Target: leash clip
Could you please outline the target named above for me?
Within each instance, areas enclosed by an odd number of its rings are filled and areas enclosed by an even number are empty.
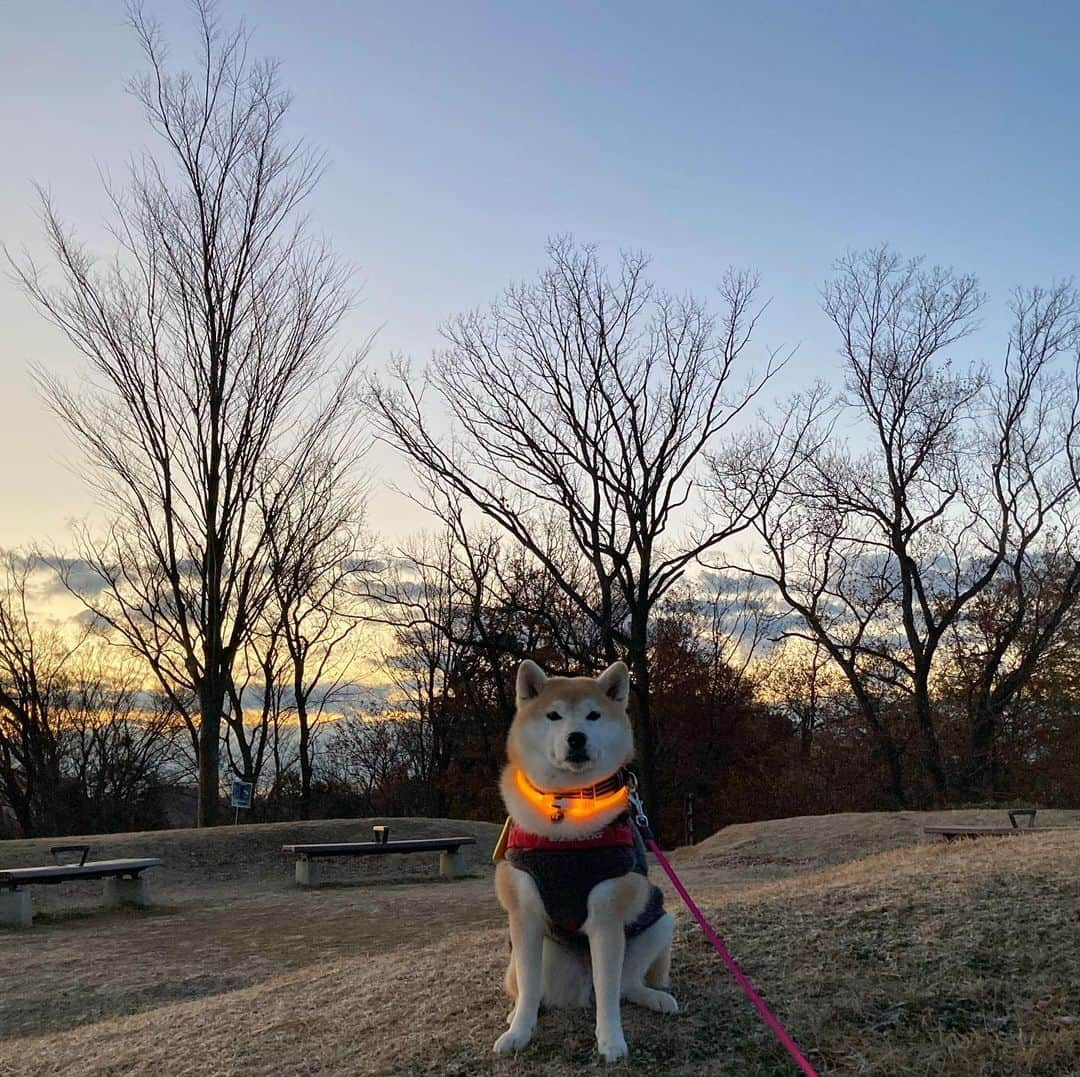
[[[634,812],[634,821],[643,834],[650,834],[651,830],[645,808],[638,791],[638,784],[636,775],[628,770],[627,776],[628,800]]]

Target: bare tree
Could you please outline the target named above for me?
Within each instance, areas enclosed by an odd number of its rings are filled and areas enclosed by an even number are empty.
[[[739,575],[718,575],[695,581],[689,592],[695,613],[696,630],[706,643],[713,668],[713,678],[719,680],[723,668],[738,687],[744,679],[753,678],[753,669],[763,647],[784,620],[784,614],[775,607],[753,580]]]
[[[288,684],[287,699],[297,720],[302,815],[309,816],[312,791],[314,734],[327,706],[348,686],[356,656],[357,629],[364,623],[358,598],[374,568],[364,533],[365,499],[355,468],[366,445],[348,430],[326,457],[314,457],[303,485],[291,501],[281,504],[271,484],[263,506],[270,552],[271,595],[260,622],[266,638],[283,649],[282,672]]]
[[[815,736],[847,711],[850,697],[843,674],[818,639],[808,644],[801,640],[789,639],[769,654],[763,670],[761,684],[767,698],[789,715],[798,730],[801,762],[805,768],[811,761]]]
[[[163,817],[155,794],[162,783],[183,776],[177,746],[184,733],[183,725],[162,693],[144,691],[145,666],[131,654],[119,659],[106,644],[81,647],[66,665],[67,688],[58,720],[62,731],[64,775],[71,778],[81,802],[77,824],[79,832],[103,832],[140,829],[161,824]]]
[[[1080,589],[1080,497],[1080,296],[1067,284],[1016,291],[1012,299],[1013,327],[1004,369],[1004,384],[993,392],[995,431],[1004,444],[1004,473],[1001,486],[1008,530],[999,573],[979,599],[997,599],[992,620],[996,626],[983,647],[976,647],[978,670],[970,711],[970,743],[961,783],[968,796],[984,796],[994,790],[994,745],[1005,714],[1040,666],[1060,644],[1075,616]]]
[[[408,802],[403,803],[402,790],[416,781],[417,776],[410,767],[416,753],[406,742],[415,735],[414,719],[366,718],[353,714],[335,723],[330,736],[326,754],[328,771],[333,778],[357,791],[361,798],[363,811],[370,815],[396,815],[416,806]]]
[[[933,684],[946,637],[976,598],[1005,576],[1015,579],[1018,597],[1038,573],[1035,565],[1075,558],[1076,480],[1071,466],[1078,419],[1076,371],[1063,377],[1055,364],[1064,355],[1074,356],[1078,336],[1077,299],[1069,287],[1015,293],[1014,331],[998,376],[979,366],[959,371],[947,360],[947,349],[972,332],[983,298],[974,278],[904,260],[885,248],[845,256],[825,293],[824,308],[840,333],[845,385],[817,440],[754,518],[766,561],[741,567],[771,582],[806,627],[800,635],[822,645],[844,674],[889,767],[892,790],[901,803],[905,796],[899,749],[883,709],[886,705],[910,717],[918,732],[923,768],[938,801],[951,797],[953,777],[939,741]],[[980,675],[1001,703],[1031,671],[1021,662],[1005,677],[1001,665],[1017,635],[987,654]],[[1031,605],[1018,598],[1014,611],[1017,630],[1028,621]],[[759,470],[751,461],[746,468],[746,487],[761,488]],[[1076,580],[1063,589],[1064,609],[1076,598]]]
[[[86,633],[73,640],[65,640],[59,630],[36,623],[29,610],[35,559],[9,551],[0,558],[0,798],[13,814],[24,837],[51,830],[63,771],[62,701],[66,686],[64,666]]]
[[[897,692],[891,659],[896,627],[892,616],[896,586],[882,557],[864,556],[872,542],[844,511],[829,503],[827,495],[808,486],[808,474],[823,467],[828,451],[815,436],[788,482],[778,482],[773,496],[761,500],[755,529],[764,547],[765,560],[726,561],[717,567],[729,570],[744,569],[749,575],[774,584],[780,601],[799,616],[804,628],[790,627],[781,636],[820,642],[847,678],[869,737],[873,739],[886,769],[892,798],[900,805],[907,800],[902,747],[891,724],[888,706]],[[717,474],[713,496],[725,499],[728,489],[744,474],[747,487],[762,488],[756,471],[759,465],[752,456],[737,461],[718,457],[711,463]],[[763,447],[772,439],[767,430],[757,443]]]
[[[261,482],[259,503],[268,549],[266,568],[270,585],[263,591],[264,605],[249,618],[249,635],[238,656],[228,690],[230,705],[225,715],[227,733],[224,742],[230,773],[258,787],[269,752],[274,764],[273,789],[280,789],[284,773],[299,769],[301,808],[305,818],[309,814],[314,764],[314,733],[326,707],[350,687],[351,659],[356,657],[357,630],[363,622],[359,599],[365,579],[373,569],[363,537],[364,495],[357,468],[366,445],[352,428],[342,428],[333,442],[327,440],[328,453],[310,459],[308,473],[296,487],[291,501],[280,502],[275,479],[267,474]],[[284,729],[296,725],[295,745]]]
[[[614,279],[600,263],[595,251],[562,240],[550,246],[550,265],[535,282],[510,288],[487,312],[464,315],[445,329],[448,348],[436,356],[424,379],[456,427],[457,439],[449,446],[441,440],[406,366],[400,364],[394,385],[373,384],[372,397],[382,434],[411,460],[433,506],[450,490],[504,530],[558,581],[565,594],[600,629],[606,660],[625,655],[635,679],[637,731],[643,793],[654,804],[654,731],[649,710],[648,625],[653,609],[699,555],[749,524],[741,505],[713,526],[677,535],[703,454],[746,409],[776,368],[772,361],[760,379],[737,382],[735,369],[755,325],[753,278],[729,273],[721,288],[723,312],[717,319],[695,298],[672,299],[647,280],[645,258],[626,255]],[[567,572],[562,548],[551,549],[552,520],[572,544],[575,560],[587,569],[587,592]]]
[[[267,675],[274,677],[282,667],[282,656],[278,637],[260,641],[265,649],[257,650],[251,638],[242,646],[233,664],[227,689],[228,706],[223,713],[224,727],[222,740],[228,773],[258,788],[268,749],[272,750],[275,726],[281,715],[275,682],[262,679]],[[250,695],[259,696],[257,708],[248,707]]]
[[[455,686],[478,687],[478,666],[485,658],[486,620],[483,615],[497,543],[461,544],[459,534],[449,528],[440,535],[421,537],[401,550],[382,579],[378,608],[373,615],[392,630],[382,663],[390,677],[404,720],[395,742],[406,755],[408,769],[430,794],[429,814],[446,815],[445,774],[460,752],[463,726],[470,717],[479,718],[478,707],[465,710],[454,696]],[[494,679],[497,693],[502,688],[496,664]]]
[[[296,497],[313,460],[328,452],[348,403],[355,362],[337,363],[329,351],[333,334],[351,299],[345,270],[323,243],[312,238],[300,208],[322,173],[322,159],[284,135],[290,97],[280,89],[276,64],[250,59],[247,32],[221,33],[210,0],[197,0],[202,50],[195,73],[169,71],[158,27],[135,6],[130,17],[150,70],[131,85],[162,150],[133,162],[126,191],[110,191],[120,252],[111,266],[100,268],[65,229],[47,197],[43,197],[45,228],[63,283],[51,288],[29,257],[16,267],[28,295],[89,361],[89,377],[77,390],[40,371],[43,394],[85,452],[89,474],[114,520],[103,537],[81,530],[78,551],[106,583],[100,595],[71,588],[124,643],[145,659],[180,712],[190,692],[198,710],[186,715],[199,752],[199,824],[213,824],[218,812],[219,741],[235,661],[271,588],[266,522],[279,514],[260,511],[261,501],[286,506]]]
[[[180,723],[168,703],[158,695],[141,690],[142,668],[132,657],[119,661],[91,640],[88,627],[77,622],[63,626],[34,609],[50,571],[38,557],[8,551],[3,556],[0,571],[0,805],[11,811],[23,836],[104,830],[146,823],[156,785],[178,771],[176,745]]]

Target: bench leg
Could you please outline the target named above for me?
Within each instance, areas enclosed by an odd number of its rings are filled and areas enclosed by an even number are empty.
[[[302,886],[312,886],[316,885],[318,881],[317,864],[314,859],[303,856],[297,858],[295,868],[295,876],[297,885]]]
[[[6,890],[0,890],[0,926],[20,928],[29,928],[32,924],[32,905],[29,891],[24,889]]]
[[[118,877],[104,879],[104,901],[106,906],[113,907],[124,905],[146,906],[150,903],[146,881],[141,875],[133,878]]]
[[[440,876],[452,879],[464,875],[464,862],[459,849],[450,850],[440,852]]]

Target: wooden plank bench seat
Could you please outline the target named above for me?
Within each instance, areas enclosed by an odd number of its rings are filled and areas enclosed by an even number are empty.
[[[159,858],[130,858],[67,864],[0,869],[0,924],[18,927],[29,927],[32,922],[32,909],[29,892],[24,888],[30,885],[56,885],[70,881],[90,879],[105,879],[104,899],[107,906],[126,904],[147,905],[148,897],[143,872],[162,863]]]
[[[971,838],[983,836],[1012,836],[1042,834],[1053,832],[1070,831],[1080,831],[1080,827],[1068,827],[1044,826],[1040,827],[970,826],[952,825],[954,826],[928,826],[923,829],[925,833],[944,837],[947,841],[957,838]]]
[[[463,865],[459,851],[461,846],[476,844],[476,838],[462,836],[443,838],[361,842],[289,844],[282,846],[282,851],[296,856],[296,881],[299,886],[314,886],[318,880],[315,861],[319,858],[418,853],[439,851],[440,855],[440,874],[447,878],[455,878],[463,873]]]

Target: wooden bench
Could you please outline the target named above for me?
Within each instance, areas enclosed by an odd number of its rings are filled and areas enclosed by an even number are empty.
[[[942,836],[949,840],[956,838],[987,836],[1004,836],[1045,833],[1050,830],[1066,828],[1040,827],[1025,827],[1021,828],[1002,826],[956,826],[928,826],[924,828],[926,834]]]
[[[380,840],[367,842],[337,843],[291,844],[282,846],[282,851],[296,856],[295,873],[296,883],[301,886],[313,886],[319,881],[315,861],[319,858],[417,853],[438,851],[440,855],[440,874],[448,879],[463,875],[464,865],[459,851],[462,846],[476,844],[476,839],[472,837],[457,837],[387,841],[379,834]]]
[[[1035,825],[1037,810],[1033,808],[1008,810],[1010,826],[970,826],[964,825],[928,826],[923,829],[926,834],[941,836],[948,840],[959,838],[971,838],[983,836],[1008,836],[1045,833],[1051,831],[1080,829],[1072,827],[1039,827]],[[1023,827],[1019,826],[1017,819],[1022,816],[1028,819],[1027,825]]]
[[[162,863],[159,858],[141,858],[95,861],[85,861],[85,855],[81,863],[4,869],[0,870],[0,926],[29,927],[32,923],[32,908],[29,892],[24,888],[29,885],[55,885],[70,881],[89,879],[105,879],[104,900],[107,906],[126,904],[145,905],[149,903],[145,881],[141,873]]]

